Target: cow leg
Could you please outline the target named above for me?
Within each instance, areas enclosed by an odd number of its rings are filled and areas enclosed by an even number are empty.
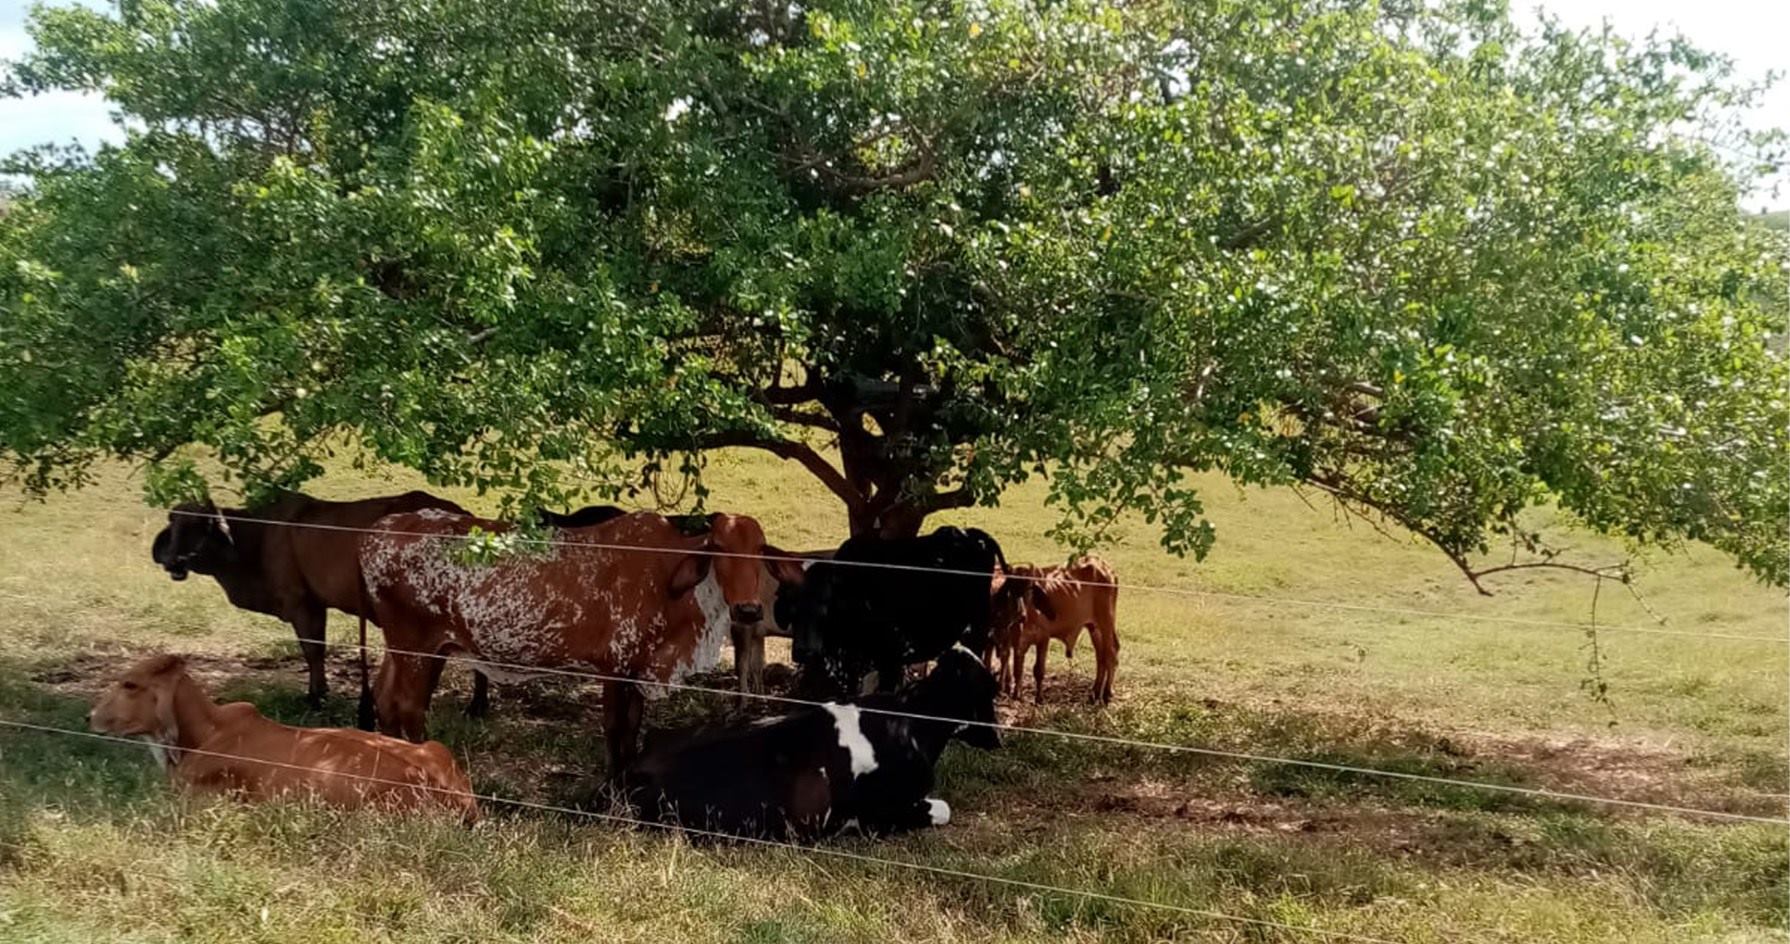
[[[1033,669],[1034,685],[1034,704],[1042,705],[1042,692],[1049,638],[1047,637],[1036,645],[1035,662]]]
[[[605,681],[603,690],[604,720],[608,757],[608,776],[611,782],[620,783],[624,772],[635,758],[639,733],[644,715],[644,697],[635,683],[628,681]]]
[[[1026,676],[1026,645],[1022,643],[1013,643],[1013,663],[1008,670],[1008,677],[1006,677],[1006,692],[1011,699],[1019,701],[1019,681]]]
[[[425,740],[426,716],[430,696],[429,687],[439,674],[440,660],[421,656],[394,653],[388,650],[380,665],[375,691],[378,725],[381,733],[417,742]]]
[[[467,717],[481,719],[489,715],[489,679],[484,673],[474,669],[473,674],[473,691],[465,712]]]
[[[1115,636],[1110,631],[1099,630],[1094,638],[1096,661],[1097,665],[1095,686],[1091,697],[1092,701],[1101,704],[1111,703],[1113,695],[1113,686],[1118,656],[1118,648]]]
[[[308,604],[301,607],[291,619],[308,671],[307,703],[313,708],[319,708],[323,705],[327,692],[327,681],[325,669],[327,615],[322,605]]]
[[[746,695],[763,693],[764,647],[764,636],[758,626],[736,623],[729,626],[734,650],[734,661],[738,691],[742,694],[737,700],[742,709],[749,700]]]
[[[943,800],[931,799],[922,799],[911,803],[878,810],[867,816],[860,814],[860,822],[865,831],[877,835],[885,835],[945,825],[950,821],[950,808]]]

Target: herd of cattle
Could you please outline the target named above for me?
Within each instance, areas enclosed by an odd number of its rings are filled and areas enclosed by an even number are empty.
[[[150,740],[177,782],[255,798],[301,791],[344,806],[447,807],[477,817],[468,779],[444,746],[425,740],[425,717],[447,659],[464,660],[476,672],[470,714],[488,710],[488,685],[556,670],[600,677],[609,777],[638,815],[700,831],[805,841],[849,829],[876,834],[945,823],[950,809],[931,796],[934,766],[949,740],[996,748],[995,698],[1019,693],[1026,651],[1034,651],[1033,698],[1041,698],[1046,647],[1058,638],[1070,652],[1085,628],[1095,651],[1094,702],[1110,702],[1119,647],[1115,626],[1117,586],[1107,564],[1087,556],[1064,568],[1009,564],[996,540],[980,530],[948,527],[911,539],[853,538],[834,550],[790,554],[769,543],[758,521],[746,515],[666,516],[596,505],[570,514],[542,513],[551,539],[490,561],[465,554],[466,538],[512,530],[424,492],[338,503],[292,494],[253,510],[182,505],[154,541],[152,558],[177,581],[195,572],[215,579],[235,606],[281,618],[294,626],[309,669],[309,698],[325,698],[325,615],[331,608],[360,618],[362,697],[362,730],[295,728],[271,722],[246,703],[217,706],[172,655],[146,658],[105,690],[90,719],[97,731]],[[724,642],[731,643],[740,691],[762,692],[766,636],[790,636],[800,693],[816,703],[779,716],[656,735],[638,750],[646,698],[717,662]],[[387,644],[375,679],[368,681],[366,623],[380,628]],[[901,686],[911,666],[934,663],[922,680]]]

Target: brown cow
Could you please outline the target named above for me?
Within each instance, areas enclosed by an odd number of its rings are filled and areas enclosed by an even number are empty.
[[[1008,567],[1007,576],[995,594],[993,640],[989,662],[999,655],[1002,688],[1017,698],[1027,649],[1036,649],[1034,669],[1034,701],[1040,704],[1048,643],[1054,638],[1062,641],[1070,658],[1085,626],[1095,649],[1096,675],[1089,699],[1098,703],[1110,703],[1120,646],[1116,628],[1116,609],[1118,590],[1111,566],[1098,557],[1084,556],[1067,566],[1039,567],[1021,564]]]
[[[638,511],[591,527],[559,530],[560,542],[486,563],[463,561],[456,553],[471,530],[506,533],[510,525],[428,510],[385,518],[361,546],[362,569],[376,617],[386,636],[388,651],[380,668],[377,692],[381,730],[420,741],[430,697],[445,655],[464,651],[479,668],[499,679],[530,674],[515,666],[584,670],[617,678],[604,681],[604,710],[611,776],[618,776],[635,753],[644,704],[635,682],[673,682],[716,661],[730,622],[755,623],[763,617],[760,591],[765,538],[757,521],[746,516],[717,515],[707,535],[686,535],[660,515]]]
[[[193,790],[231,794],[255,801],[287,796],[309,796],[336,807],[455,811],[469,824],[479,815],[469,780],[446,747],[436,742],[416,744],[352,729],[296,728],[268,720],[246,701],[216,706],[177,656],[160,655],[141,660],[103,692],[89,718],[93,730],[121,737],[139,737],[149,741],[173,780]]]
[[[168,525],[155,537],[151,556],[178,582],[192,572],[213,577],[236,607],[277,617],[293,625],[309,670],[308,698],[314,707],[321,704],[327,690],[325,668],[327,608],[366,618],[373,616],[363,605],[358,549],[362,531],[386,515],[429,508],[465,515],[466,511],[454,503],[417,490],[398,495],[343,502],[321,500],[292,492],[254,509],[218,508],[210,503],[181,505],[170,512]],[[478,676],[469,713],[482,714],[487,703],[486,680]],[[371,727],[370,706],[363,687],[362,727]]]

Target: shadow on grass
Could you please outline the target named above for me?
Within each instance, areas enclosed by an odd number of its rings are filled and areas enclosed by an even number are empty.
[[[1383,899],[1423,900],[1431,872],[1412,867],[1420,859],[1433,869],[1569,876],[1624,874],[1652,910],[1683,916],[1716,907],[1768,924],[1784,920],[1784,876],[1790,864],[1779,835],[1767,827],[1712,828],[1668,820],[1620,821],[1568,804],[1433,785],[1011,732],[998,752],[952,748],[937,774],[941,790],[966,816],[947,836],[917,835],[890,842],[841,841],[844,848],[1045,884],[1092,888],[1121,896],[1272,917],[1284,901],[1350,910]],[[505,687],[492,721],[465,720],[457,697],[438,700],[430,729],[468,765],[478,792],[598,810],[603,747],[594,694],[574,686]],[[1320,717],[1261,714],[1226,706],[1156,704],[1096,712],[1053,712],[1027,723],[1070,730],[1313,758],[1422,774],[1524,783],[1523,772],[1475,759],[1442,739],[1348,730]],[[52,811],[61,822],[180,824],[163,776],[144,749],[55,734],[0,730],[0,842],[24,835],[26,819]],[[1112,814],[1093,800],[1098,794],[1133,789],[1147,781],[1169,781],[1177,792],[1228,794],[1239,803],[1267,805],[1293,800],[1346,817],[1344,832],[1230,832],[1216,826]],[[0,717],[82,730],[88,704],[37,677],[63,678],[52,662],[0,659]],[[1200,919],[1136,911],[1113,903],[1043,895],[1034,897],[1035,914],[1051,929],[1119,930],[1140,940],[1211,927]],[[340,698],[316,713],[303,703],[299,676],[249,677],[218,685],[219,697],[250,700],[269,716],[293,724],[352,723],[352,701]],[[487,816],[500,829],[546,830],[555,835],[623,835],[584,818],[492,807]],[[679,693],[652,706],[655,726],[715,721],[734,710],[701,693]],[[1001,907],[1012,891],[967,881],[946,883],[947,896],[969,909]],[[243,829],[284,830],[285,815],[276,810],[245,819]],[[1403,816],[1422,828],[1394,837],[1377,815]],[[747,848],[705,852],[759,867],[762,856]],[[746,940],[791,929],[774,920],[745,935]],[[411,839],[400,822],[379,828]]]

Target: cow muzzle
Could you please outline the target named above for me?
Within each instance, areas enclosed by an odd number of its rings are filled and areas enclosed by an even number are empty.
[[[189,576],[189,570],[183,563],[175,562],[169,562],[164,568],[173,581],[184,581]]]
[[[762,621],[764,613],[763,606],[758,603],[744,603],[731,606],[731,615],[734,622],[749,625]]]

